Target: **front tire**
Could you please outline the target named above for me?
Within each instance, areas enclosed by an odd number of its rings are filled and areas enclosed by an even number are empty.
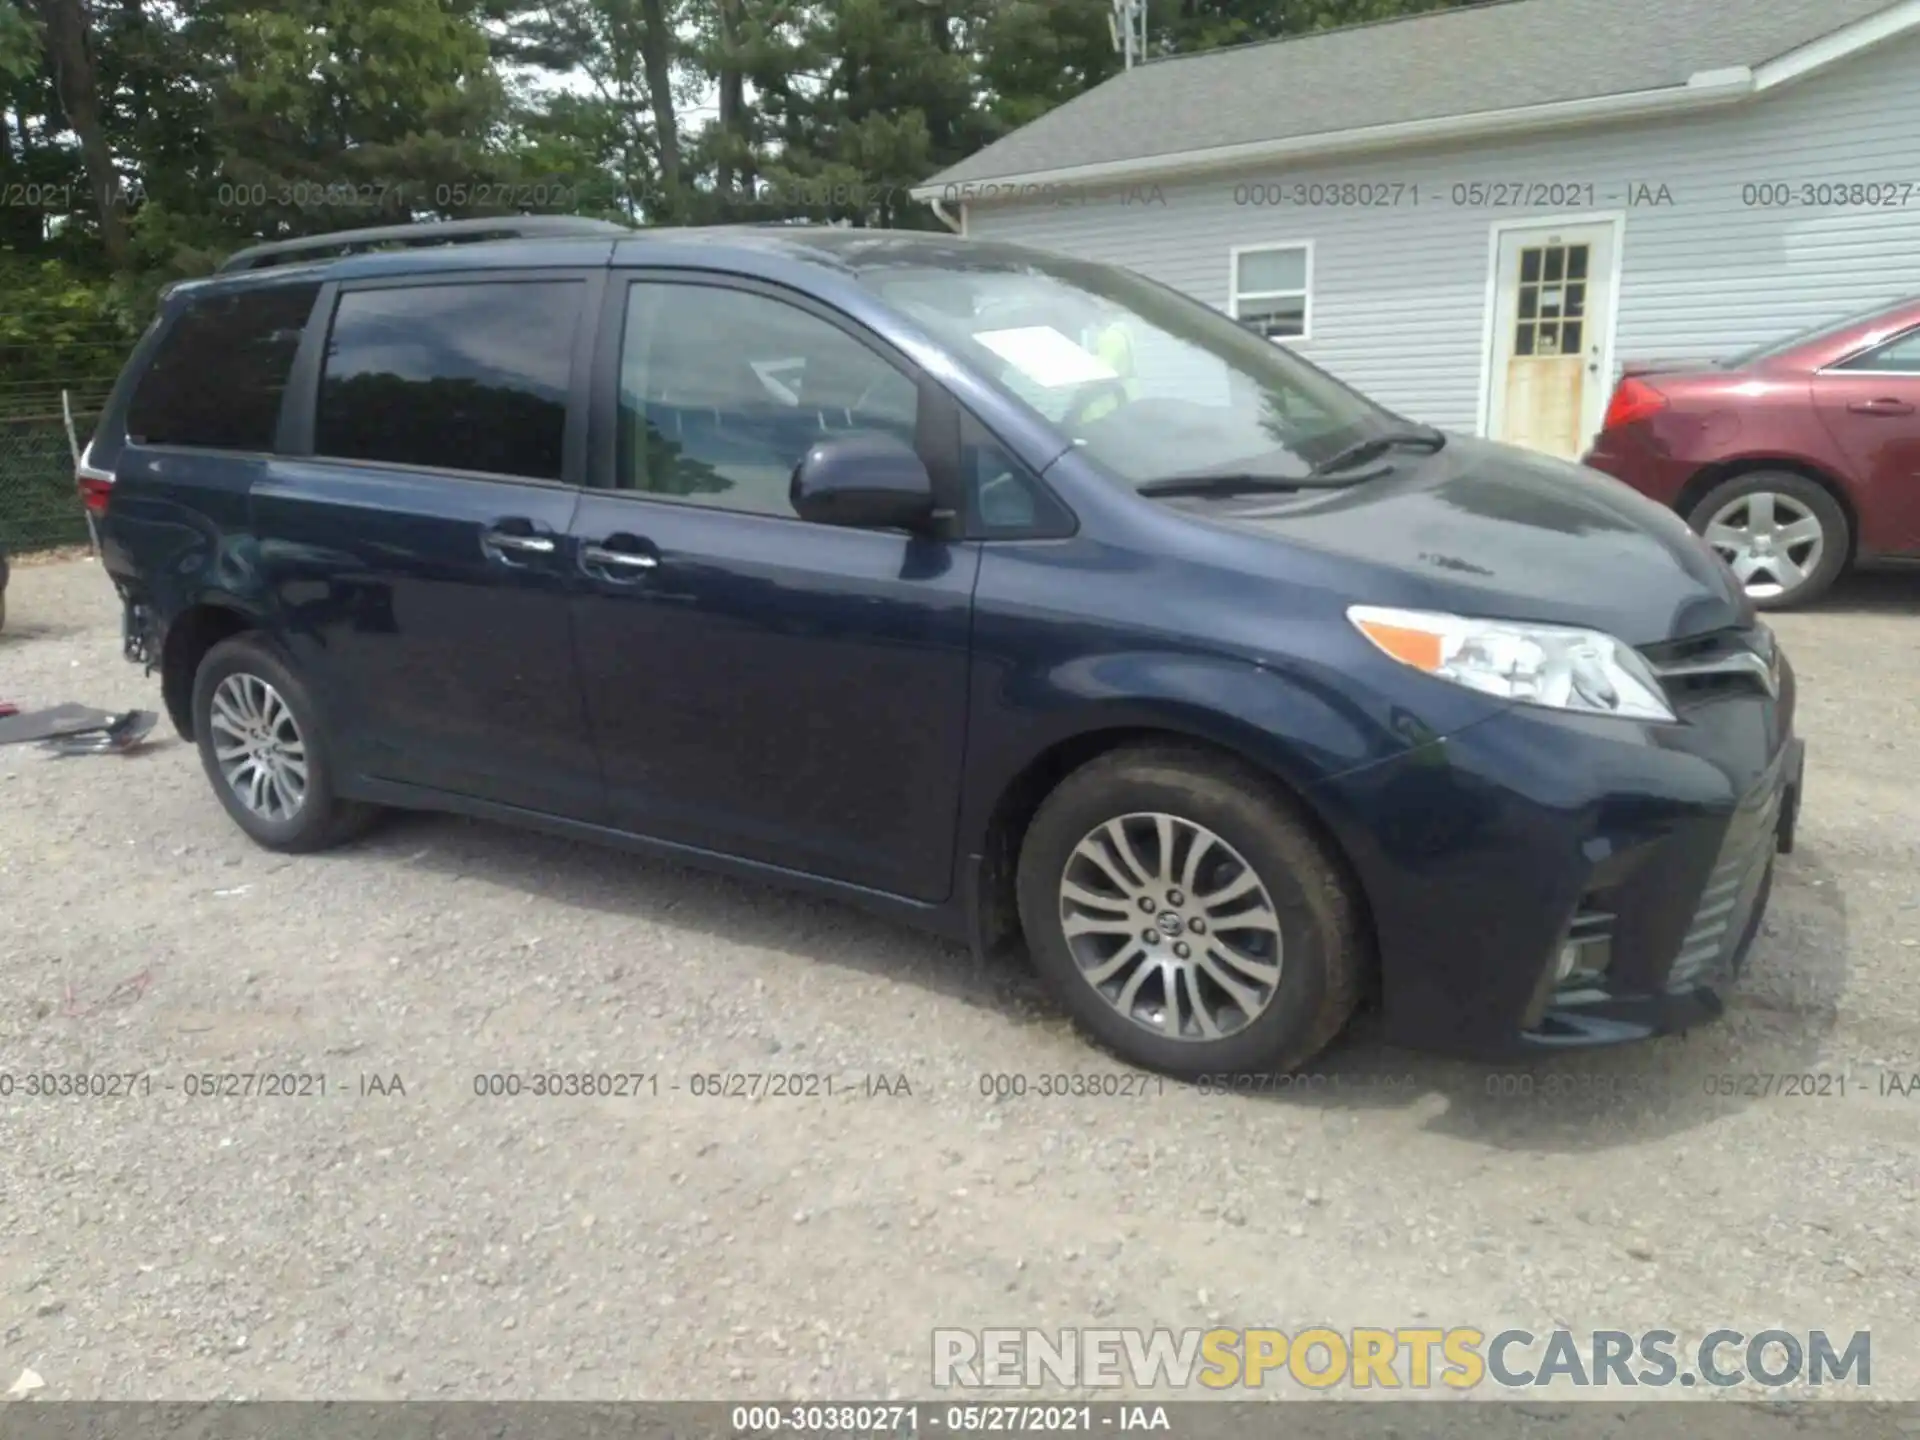
[[[330,848],[364,831],[377,813],[371,808],[336,796],[329,744],[319,713],[306,688],[273,647],[250,632],[224,640],[207,651],[196,671],[192,699],[194,732],[203,767],[221,803],[238,826],[259,845],[277,851],[300,853]]]
[[[1040,807],[1022,843],[1018,875],[1020,915],[1037,970],[1064,1008],[1102,1043],[1130,1062],[1177,1076],[1296,1070],[1333,1042],[1356,1006],[1368,964],[1357,896],[1284,790],[1258,772],[1224,757],[1178,744],[1126,748],[1100,757],[1064,779]]]
[[[1845,512],[1824,485],[1794,472],[1750,471],[1716,485],[1692,509],[1687,521],[1727,563],[1758,610],[1779,610],[1808,603],[1826,591],[1846,568],[1850,549],[1850,528]]]

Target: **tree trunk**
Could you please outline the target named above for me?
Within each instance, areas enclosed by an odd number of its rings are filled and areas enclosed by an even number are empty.
[[[138,59],[129,78],[128,95],[128,107],[131,113],[138,118],[139,129],[143,131],[150,118],[148,72],[149,57],[144,44],[146,18],[142,9],[143,0],[121,0],[120,6],[124,33],[132,43]]]
[[[9,249],[24,252],[39,249],[43,241],[44,217],[42,211],[21,206],[8,206],[0,210],[0,244]],[[14,124],[10,112],[0,107],[0,179],[10,181],[17,175],[26,175],[24,144],[16,153],[13,137]],[[23,120],[20,126],[24,142],[25,125]]]
[[[927,107],[927,118],[931,159],[943,167],[957,159],[955,137],[957,117],[943,95]],[[953,41],[949,16],[943,0],[931,0],[926,9],[930,40],[935,51],[944,58],[953,55]],[[884,214],[881,223],[888,226],[894,222],[890,212]],[[889,201],[892,197],[889,191],[884,193]]]
[[[670,222],[681,219],[682,201],[680,191],[680,146],[672,87],[673,34],[666,13],[665,0],[641,0],[643,23],[640,41],[643,63],[655,125],[658,167],[662,193],[662,220]]]
[[[721,143],[717,167],[717,186],[724,205],[732,202],[736,185],[745,185],[751,182],[750,161],[743,158],[750,152],[744,131],[745,107],[744,75],[738,54],[741,41],[741,0],[718,0],[721,52],[717,75],[718,101],[718,125]],[[735,164],[735,153],[743,157],[738,171]]]
[[[94,199],[105,256],[116,271],[128,269],[130,261],[128,234],[120,204],[119,186],[102,122],[93,59],[88,43],[85,0],[36,0],[36,10],[43,23],[46,48],[64,118],[79,138],[82,157]]]

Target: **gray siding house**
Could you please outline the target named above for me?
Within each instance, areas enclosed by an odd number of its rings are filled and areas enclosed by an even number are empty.
[[[1128,265],[1223,309],[1411,417],[1572,457],[1585,450],[1624,360],[1723,354],[1920,290],[1920,0],[1508,0],[1504,2],[1137,65],[915,188],[963,232]]]

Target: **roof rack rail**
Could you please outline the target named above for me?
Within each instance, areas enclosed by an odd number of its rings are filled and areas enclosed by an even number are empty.
[[[263,269],[275,265],[334,258],[359,251],[395,246],[407,248],[516,239],[626,235],[633,233],[630,228],[612,221],[565,215],[523,215],[394,225],[341,231],[248,246],[222,260],[215,273],[224,274]]]

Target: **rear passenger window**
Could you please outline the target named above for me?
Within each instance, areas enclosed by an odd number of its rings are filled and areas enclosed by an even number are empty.
[[[806,310],[762,294],[695,284],[636,282],[630,288],[623,341],[617,486],[667,498],[791,517],[790,474],[811,446],[825,436],[860,431],[887,431],[911,445],[915,441],[918,394],[914,379],[846,332]]]
[[[213,296],[191,304],[172,324],[128,405],[128,437],[136,443],[269,452],[273,447],[281,400],[302,333],[318,292],[317,285],[284,285]]]
[[[1835,368],[1870,372],[1908,374],[1920,376],[1920,330],[1916,330],[1888,343],[1847,360]]]
[[[577,281],[492,281],[347,291],[340,297],[333,319],[318,397],[314,446],[318,455],[558,481],[562,476],[562,457],[574,341],[585,286]]]

